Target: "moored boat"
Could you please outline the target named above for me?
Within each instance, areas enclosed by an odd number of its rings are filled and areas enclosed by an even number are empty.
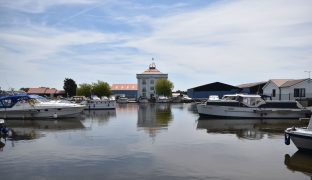
[[[80,103],[86,105],[85,110],[108,110],[115,109],[116,107],[116,100],[112,100],[107,98],[102,98],[102,99],[96,96],[92,96],[91,99],[92,100],[87,100]]]
[[[83,110],[86,106],[73,103],[62,101],[63,102],[57,101],[50,101],[40,96],[34,95],[27,95],[17,95],[1,97],[0,100],[0,118],[8,119],[17,118],[27,119],[38,118],[55,118],[74,117],[78,116]]]
[[[168,97],[164,96],[158,96],[158,98],[156,100],[157,103],[166,103],[170,102],[170,99]]]
[[[287,128],[285,131],[285,144],[288,145],[290,144],[290,138],[299,150],[310,151],[312,152],[312,116],[311,116],[308,127],[304,128],[296,128],[298,127]]]
[[[241,118],[276,119],[295,119],[307,117],[311,114],[311,111],[305,108],[299,103],[295,101],[279,101],[265,100],[259,95],[253,95],[235,94],[233,95],[226,95],[220,100],[209,100],[203,103],[197,104],[197,108],[199,115],[204,117],[223,118]]]

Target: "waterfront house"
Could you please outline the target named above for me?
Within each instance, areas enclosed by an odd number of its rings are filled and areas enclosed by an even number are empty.
[[[310,78],[306,78],[308,79],[272,79],[267,82],[263,88],[263,94],[271,96],[273,100],[296,100],[300,101],[305,105],[311,105],[312,97],[312,82]]]
[[[221,98],[226,94],[233,94],[240,93],[242,89],[238,87],[223,83],[219,82],[216,82],[212,83],[188,89],[187,91],[187,95],[192,98],[195,99],[206,99],[211,95],[218,95],[220,99]]]
[[[157,80],[160,79],[168,79],[168,74],[163,73],[159,71],[156,67],[155,63],[154,62],[148,66],[150,67],[142,73],[136,75],[137,79],[138,85],[137,97],[146,97],[147,99],[151,99],[156,97],[156,93],[155,86]]]
[[[138,88],[137,84],[112,84],[111,91],[112,89],[112,94],[116,96],[131,98],[137,98]]]

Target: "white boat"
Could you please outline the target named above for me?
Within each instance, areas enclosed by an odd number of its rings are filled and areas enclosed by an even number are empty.
[[[304,128],[295,128],[297,127],[287,128],[285,131],[285,144],[288,145],[290,144],[290,139],[291,139],[298,149],[301,150],[311,151],[312,153],[312,116],[311,116],[308,127]]]
[[[117,103],[128,103],[128,98],[126,97],[120,97],[117,99]]]
[[[158,98],[156,100],[157,103],[166,103],[170,102],[170,99],[168,97],[164,96],[158,96]]]
[[[148,103],[149,102],[147,98],[145,97],[140,97],[138,100],[139,103]]]
[[[235,94],[233,95],[226,95],[220,100],[209,100],[203,103],[197,104],[197,111],[201,117],[226,118],[247,118],[270,119],[295,119],[307,117],[311,114],[311,111],[305,108],[299,103],[295,101],[278,101],[266,100],[262,99],[260,95],[253,95]]]
[[[50,101],[42,97],[35,95],[16,95],[12,96],[0,97],[0,118],[8,119],[9,118],[21,118],[25,119],[30,118],[56,118],[71,117],[75,117],[79,115],[83,110],[86,106],[73,103],[66,102]]]
[[[116,107],[116,102],[117,101],[106,98],[102,98],[102,99],[96,96],[92,96],[91,99],[92,100],[87,100],[80,103],[86,105],[85,110],[104,110],[115,109]]]

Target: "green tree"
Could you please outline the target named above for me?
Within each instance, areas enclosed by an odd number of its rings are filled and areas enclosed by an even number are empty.
[[[173,96],[172,95],[172,91],[174,87],[173,83],[170,81],[166,79],[160,79],[156,81],[155,90],[156,90],[156,94],[159,95],[163,95],[169,97]]]
[[[91,84],[83,83],[84,84],[79,84],[79,86],[76,91],[76,95],[80,96],[84,96],[89,97],[91,96],[92,85]]]
[[[101,81],[97,80],[99,81],[96,83],[92,83],[92,94],[97,96],[100,97],[105,96],[109,97],[112,93],[110,87],[108,83]]]
[[[66,95],[70,97],[75,95],[76,94],[77,86],[76,82],[73,79],[69,78],[65,78],[64,82],[64,86],[63,87],[65,91]]]

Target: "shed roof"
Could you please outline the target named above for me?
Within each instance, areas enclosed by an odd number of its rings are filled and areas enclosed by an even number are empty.
[[[267,83],[267,81],[263,81],[261,82],[247,83],[238,85],[237,87],[242,88],[248,88],[256,86],[263,85],[266,83]]]
[[[193,89],[195,91],[230,91],[234,89],[241,89],[241,88],[227,84],[219,82],[216,82],[212,83],[196,87],[190,89]]]

